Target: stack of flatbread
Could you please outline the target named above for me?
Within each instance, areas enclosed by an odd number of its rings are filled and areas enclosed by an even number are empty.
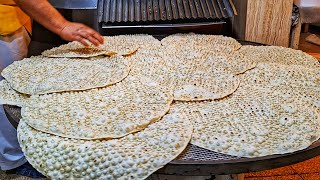
[[[21,120],[18,127],[18,140],[27,159],[37,170],[52,179],[144,179],[177,157],[189,143],[213,151],[239,157],[256,157],[289,153],[306,148],[320,138],[320,66],[316,59],[300,51],[274,46],[261,47],[253,46],[243,46],[232,38],[220,36],[192,34],[177,34],[166,37],[160,41],[148,35],[126,35],[105,37],[105,44],[98,47],[91,46],[85,47],[75,41],[46,51],[41,55],[15,62],[2,71],[1,75],[5,78],[0,84],[0,103],[21,107]]]

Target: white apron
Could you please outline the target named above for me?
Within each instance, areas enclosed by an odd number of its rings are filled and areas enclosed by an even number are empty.
[[[13,169],[22,165],[27,161],[24,156],[18,143],[17,137],[17,133],[16,129],[12,126],[6,116],[2,105],[0,105],[0,170],[8,170]],[[7,66],[14,62],[16,60],[20,60],[27,56],[28,46],[30,42],[30,38],[25,28],[23,27],[14,33],[8,36],[0,36],[0,72]],[[4,78],[0,75],[0,80]]]

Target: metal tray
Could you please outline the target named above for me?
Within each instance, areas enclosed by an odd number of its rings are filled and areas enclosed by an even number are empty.
[[[219,153],[201,148],[194,145],[189,144],[183,153],[180,154],[176,159],[172,161],[164,167],[156,172],[158,174],[181,175],[204,176],[212,175],[235,174],[258,171],[280,167],[300,162],[311,158],[320,155],[320,139],[306,149],[294,152],[280,155],[273,155],[255,158],[241,158],[224,154]],[[21,117],[21,108],[14,106],[4,105],[4,109],[7,115],[9,120],[14,127],[17,127],[19,120]],[[238,41],[245,45],[263,45],[257,43],[242,41]],[[160,39],[164,37],[158,37]]]
[[[180,154],[176,159],[172,161],[163,168],[158,170],[156,173],[159,174],[182,175],[205,176],[211,175],[234,174],[238,174],[242,173],[259,171],[269,169],[280,167],[300,162],[311,158],[320,155],[320,139],[306,149],[290,153],[279,155],[273,155],[256,158],[241,158],[224,154],[219,153],[201,148],[194,145],[189,144],[183,153]],[[7,115],[9,120],[13,126],[17,125],[21,116],[21,108],[14,106],[4,105],[4,109]]]

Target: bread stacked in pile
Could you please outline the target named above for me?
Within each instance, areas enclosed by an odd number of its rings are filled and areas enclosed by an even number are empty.
[[[0,82],[0,103],[20,106],[22,118],[18,127],[18,139],[28,161],[40,172],[53,179],[144,179],[177,157],[186,147],[190,143],[209,150],[240,157],[256,157],[293,152],[306,148],[319,139],[320,135],[320,65],[316,59],[300,51],[275,46],[243,46],[232,38],[220,36],[191,34],[177,34],[166,37],[160,41],[148,35],[125,35],[105,37],[105,44],[99,47],[82,47],[79,43],[74,42],[43,52],[42,56],[31,57],[14,63],[2,71],[2,76],[6,79]]]

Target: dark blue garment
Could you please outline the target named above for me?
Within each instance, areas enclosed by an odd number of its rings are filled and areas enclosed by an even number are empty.
[[[45,178],[45,176],[43,175],[35,169],[32,166],[32,165],[27,162],[26,163],[16,168],[6,172],[8,173],[6,174],[13,174],[17,175],[26,176],[32,178]]]

